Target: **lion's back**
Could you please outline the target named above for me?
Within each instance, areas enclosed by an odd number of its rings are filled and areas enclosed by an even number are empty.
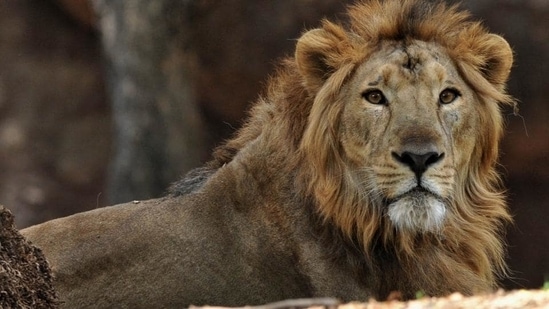
[[[281,243],[282,238],[271,230],[257,229],[261,224],[258,219],[237,208],[231,201],[235,200],[234,191],[220,186],[216,182],[224,183],[224,180],[215,180],[196,192],[177,197],[172,196],[146,201],[139,201],[98,209],[51,221],[22,230],[22,234],[43,250],[51,265],[55,279],[54,284],[67,308],[76,308],[90,306],[107,309],[115,303],[128,304],[135,308],[162,306],[167,307],[211,304],[240,306],[248,304],[259,304],[283,299],[312,296],[308,283],[297,269],[293,253]]]

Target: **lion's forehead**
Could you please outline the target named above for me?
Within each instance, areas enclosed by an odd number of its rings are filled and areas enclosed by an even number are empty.
[[[361,66],[359,70],[360,87],[365,89],[371,87],[383,85],[393,89],[403,90],[407,86],[413,87],[417,90],[421,86],[437,89],[438,85],[457,83],[461,80],[453,63],[443,48],[431,43],[418,41],[410,44],[388,44],[384,46],[378,51],[371,55]]]

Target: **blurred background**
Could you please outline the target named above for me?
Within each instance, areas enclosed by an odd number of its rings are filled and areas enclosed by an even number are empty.
[[[323,0],[158,0],[154,1],[82,0],[9,0],[0,2],[0,203],[13,211],[19,228],[79,212],[117,203],[162,196],[169,185],[190,169],[208,160],[210,151],[240,126],[247,107],[257,98],[279,59],[292,53],[295,42],[303,30],[317,26],[322,18],[341,19],[347,1]],[[464,0],[462,6],[484,21],[493,32],[503,35],[516,51],[516,58],[509,86],[509,92],[519,100],[520,116],[513,115],[513,110],[506,110],[507,133],[502,144],[501,170],[508,188],[509,203],[516,222],[508,231],[509,259],[513,278],[504,282],[506,288],[538,288],[549,279],[549,106],[547,95],[549,88],[549,0]]]

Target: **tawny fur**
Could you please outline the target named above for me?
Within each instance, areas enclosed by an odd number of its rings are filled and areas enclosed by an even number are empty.
[[[56,220],[24,230],[24,234],[44,250],[56,275],[56,285],[68,307],[75,308],[92,304],[107,307],[111,304],[159,308],[177,305],[246,305],[297,297],[331,296],[347,301],[386,297],[392,291],[399,291],[407,298],[421,290],[430,295],[444,295],[455,291],[467,294],[490,291],[497,286],[497,277],[505,274],[503,224],[510,221],[495,164],[503,128],[499,105],[513,104],[513,99],[504,92],[512,61],[512,51],[501,37],[491,34],[477,22],[470,21],[468,14],[453,7],[417,0],[374,0],[357,4],[349,9],[349,22],[347,26],[324,21],[322,27],[305,33],[297,44],[295,57],[285,60],[269,84],[266,95],[252,108],[249,119],[237,135],[215,151],[213,160],[175,186],[171,196],[140,204],[111,207]],[[424,46],[428,52],[425,59],[449,58],[441,67],[454,70],[464,85],[462,102],[474,119],[466,123],[474,127],[456,128],[456,132],[476,132],[472,136],[462,139],[448,139],[439,143],[458,150],[471,151],[465,164],[459,153],[446,155],[435,168],[437,179],[445,179],[451,196],[444,196],[445,219],[431,231],[401,229],[388,219],[386,198],[371,177],[369,167],[360,164],[369,154],[360,152],[359,134],[392,141],[370,124],[358,134],[346,120],[361,121],[355,115],[364,112],[355,98],[362,66],[386,50],[407,50],[420,60]],[[419,130],[434,138],[417,134],[414,138],[440,141],[429,119],[415,119]],[[378,140],[364,140],[364,152],[375,144]],[[395,162],[386,162],[403,173],[408,170]],[[389,107],[369,106],[363,108],[383,112]],[[413,109],[403,113],[418,114]]]

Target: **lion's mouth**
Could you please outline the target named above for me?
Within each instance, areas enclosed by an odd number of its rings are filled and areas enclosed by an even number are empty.
[[[417,199],[422,199],[428,197],[436,198],[437,199],[442,200],[442,197],[441,197],[437,194],[421,186],[417,186],[395,197],[388,199],[386,199],[386,205],[389,205],[403,198],[408,197],[414,198]]]
[[[397,229],[402,230],[421,232],[433,232],[438,230],[442,227],[446,214],[446,206],[442,198],[438,195],[422,187],[418,186],[396,197],[388,202],[388,206],[387,213],[391,221]]]

